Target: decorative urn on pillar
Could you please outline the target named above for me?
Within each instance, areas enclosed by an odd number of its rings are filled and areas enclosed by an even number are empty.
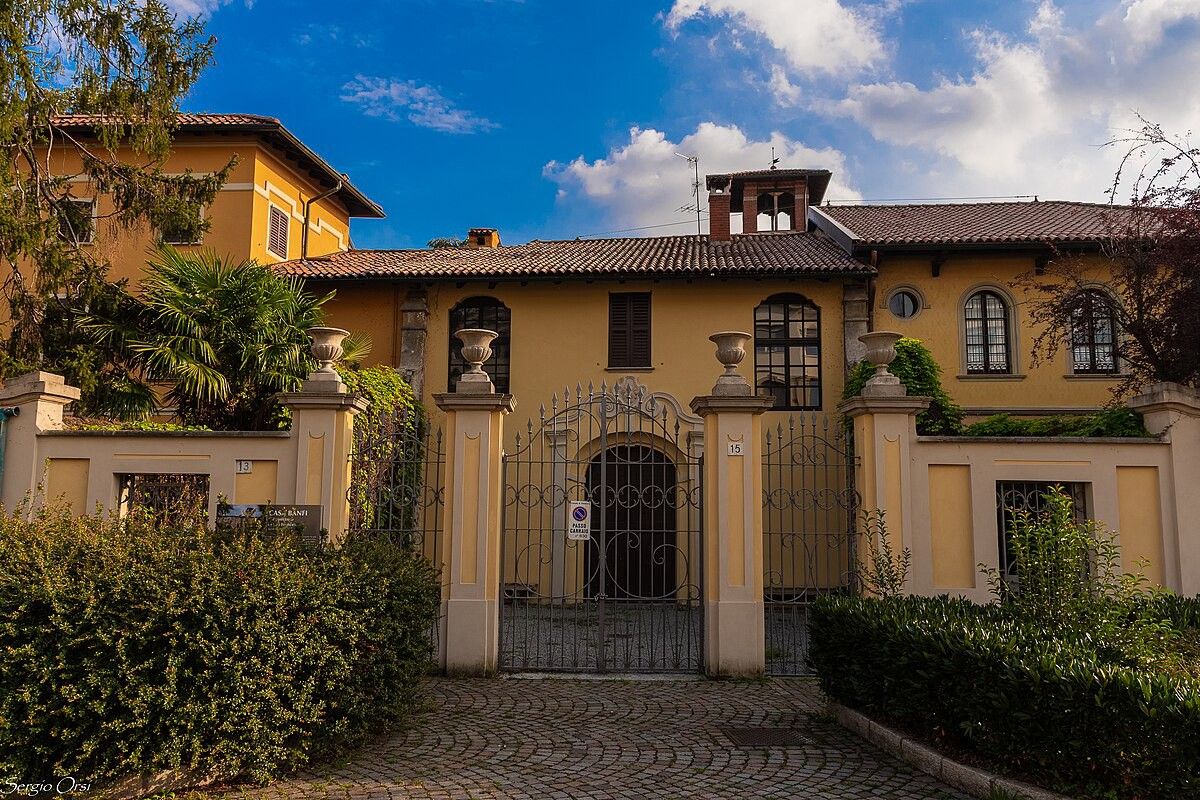
[[[460,352],[469,367],[458,380],[455,389],[457,393],[494,393],[494,386],[482,366],[492,355],[491,343],[499,336],[497,332],[485,329],[459,329],[453,335],[463,343]]]
[[[349,334],[348,330],[332,327],[313,327],[306,330],[312,341],[311,353],[318,362],[318,369],[310,376],[310,380],[326,380],[338,378],[334,365],[345,355],[341,344]]]
[[[873,331],[857,337],[866,347],[865,357],[874,367],[874,375],[867,381],[863,390],[863,395],[879,397],[894,396],[905,396],[906,391],[899,378],[888,371],[888,366],[896,357],[895,343],[903,336],[899,333],[890,331]]]
[[[712,391],[712,395],[733,396],[749,396],[753,394],[753,389],[744,377],[737,372],[737,366],[744,360],[746,353],[746,346],[752,338],[750,334],[738,331],[723,331],[712,334],[709,339],[716,344],[716,357],[724,368],[724,372],[717,380]]]

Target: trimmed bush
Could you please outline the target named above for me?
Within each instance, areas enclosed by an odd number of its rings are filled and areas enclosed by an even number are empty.
[[[889,366],[889,370],[898,377],[910,396],[926,396],[933,398],[930,407],[917,415],[916,424],[918,433],[922,435],[954,435],[960,432],[964,413],[962,408],[956,404],[940,383],[941,369],[930,352],[919,339],[905,337],[898,340],[895,347],[896,357]],[[874,368],[868,361],[864,360],[854,366],[847,377],[843,397],[848,398],[860,395],[866,382],[874,373]]]
[[[1017,620],[1003,608],[944,598],[897,598],[882,600],[826,596],[813,607],[811,659],[830,698],[888,720],[938,743],[969,752],[1002,770],[1079,797],[1160,800],[1200,796],[1200,676],[1117,663],[1101,658],[1084,631],[1074,638],[1047,636],[1040,627]],[[1179,620],[1196,620],[1196,604],[1154,599],[1175,609]]]
[[[1141,415],[1129,408],[1110,408],[1094,414],[1062,415],[1034,419],[1016,418],[1006,414],[994,415],[966,427],[962,432],[969,436],[1118,437],[1148,437]]]
[[[222,778],[245,777],[261,782],[399,723],[415,708],[419,680],[430,659],[429,631],[438,609],[438,583],[429,562],[385,540],[352,539],[338,550],[304,551],[255,529],[211,534],[194,514],[160,523],[138,512],[123,520],[106,517],[72,517],[65,508],[39,512],[31,521],[0,514],[0,725],[0,774],[31,776],[74,774],[96,781],[183,767]]]

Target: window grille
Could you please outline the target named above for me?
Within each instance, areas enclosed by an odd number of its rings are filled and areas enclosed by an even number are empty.
[[[1009,311],[1007,302],[996,291],[984,290],[975,293],[967,300],[964,310],[967,373],[972,374],[1006,374],[1011,372],[1009,321]]]
[[[1087,290],[1072,313],[1071,349],[1073,374],[1112,374],[1117,372],[1116,349],[1116,325],[1112,299],[1098,290]]]
[[[1025,481],[997,481],[996,486],[996,501],[999,537],[998,541],[1001,570],[1006,577],[1013,578],[1017,575],[1017,565],[1010,546],[1014,518],[1018,512],[1028,512],[1037,516],[1045,511],[1045,495],[1055,487],[1061,488],[1071,499],[1075,510],[1076,520],[1081,522],[1087,519],[1086,483],[1075,482]]]

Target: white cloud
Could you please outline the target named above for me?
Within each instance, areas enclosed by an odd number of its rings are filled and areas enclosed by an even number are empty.
[[[209,15],[217,10],[222,6],[228,4],[232,0],[163,0],[165,6],[176,14],[180,19]],[[252,0],[248,0],[247,6],[252,5]]]
[[[823,106],[823,112],[851,117],[881,141],[934,154],[932,185],[945,192],[989,194],[1036,192],[1049,196],[1099,199],[1110,181],[1118,153],[1099,145],[1137,124],[1135,111],[1175,132],[1200,127],[1200,96],[1192,87],[1200,66],[1200,4],[1192,0],[1124,0],[1083,28],[1067,29],[1062,12],[1049,0],[1043,0],[1028,24],[1028,37],[1018,41],[986,31],[971,32],[977,64],[970,76],[944,77],[928,88],[898,81],[851,86],[844,100]]]
[[[859,8],[848,7],[838,0],[806,0],[802,4],[792,0],[676,0],[665,20],[668,29],[676,31],[687,21],[705,16],[724,18],[730,22],[735,43],[742,38],[736,26],[741,26],[764,38],[783,55],[790,67],[798,73],[846,74],[862,70],[883,61],[886,53],[879,29],[879,17],[895,8],[895,1]]]
[[[410,80],[403,80],[359,75],[343,87],[342,100],[359,105],[368,116],[376,116],[395,121],[405,119],[418,126],[448,133],[463,134],[484,131],[498,127],[498,125],[465,109],[458,108],[436,88]]]
[[[606,220],[616,228],[675,222],[686,223],[690,217],[674,210],[690,201],[693,168],[675,153],[699,154],[701,175],[768,167],[773,147],[782,167],[829,168],[834,174],[827,195],[841,199],[856,199],[861,195],[849,184],[844,155],[831,148],[815,149],[775,132],[766,140],[752,141],[737,127],[704,122],[692,133],[675,143],[659,130],[631,128],[628,143],[612,149],[606,157],[590,161],[581,156],[566,164],[552,161],[544,167],[544,174],[559,185],[559,201],[570,201],[575,197],[584,198],[603,210]],[[656,229],[647,234],[686,232],[682,224],[677,228]],[[705,194],[701,207],[707,207]]]
[[[801,95],[801,88],[791,83],[784,69],[778,65],[772,65],[770,77],[768,83],[768,87],[777,105],[785,107],[792,107],[799,103]]]

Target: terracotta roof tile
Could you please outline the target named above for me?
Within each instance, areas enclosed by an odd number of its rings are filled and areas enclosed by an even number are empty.
[[[378,278],[497,278],[534,276],[661,276],[718,275],[869,274],[874,270],[850,257],[824,234],[818,233],[736,235],[731,242],[710,242],[707,236],[683,236],[553,241],[534,240],[526,244],[481,249],[449,248],[414,250],[351,250],[305,261],[284,262],[276,267],[287,274],[326,279]]]
[[[1090,243],[1105,239],[1112,213],[1120,213],[1122,208],[1099,204],[1064,201],[1040,201],[1036,202],[993,202],[958,204],[886,205],[828,205],[813,209],[815,224],[827,230],[819,215],[832,219],[851,236],[854,244],[864,246],[889,246],[953,244]]]

